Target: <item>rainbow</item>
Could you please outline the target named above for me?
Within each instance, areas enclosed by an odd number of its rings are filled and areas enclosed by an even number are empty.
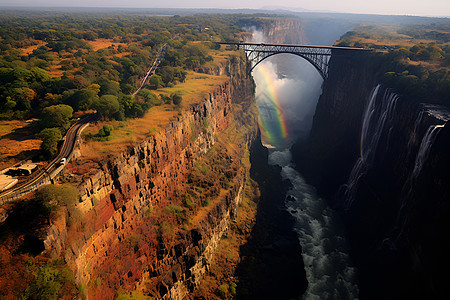
[[[258,72],[263,82],[257,82],[264,87],[264,96],[271,101],[275,110],[275,117],[276,121],[279,125],[279,136],[285,139],[288,137],[288,131],[286,122],[286,118],[284,117],[283,112],[280,105],[280,101],[272,78],[273,74],[271,70],[264,64],[260,64],[254,71]],[[276,134],[269,131],[269,129],[266,125],[263,119],[259,115],[258,119],[259,127],[262,134],[264,136],[273,143]]]

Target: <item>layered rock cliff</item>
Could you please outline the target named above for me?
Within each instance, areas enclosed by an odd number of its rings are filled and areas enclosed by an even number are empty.
[[[445,269],[450,262],[442,246],[449,243],[449,209],[447,200],[449,195],[448,181],[449,139],[446,124],[450,116],[445,108],[420,103],[397,94],[392,90],[378,84],[378,77],[385,71],[375,55],[366,54],[358,57],[331,57],[329,79],[324,83],[323,92],[317,107],[310,139],[307,143],[295,146],[296,158],[300,170],[317,186],[320,193],[326,196],[333,207],[341,209],[348,228],[353,257],[360,271],[360,299],[402,299],[445,298]]]
[[[246,180],[249,166],[243,163],[243,158],[256,134],[256,115],[254,111],[254,85],[246,70],[247,66],[245,59],[235,58],[218,71],[228,75],[230,79],[211,93],[200,103],[187,108],[163,130],[150,136],[143,142],[129,146],[128,150],[100,163],[96,172],[88,177],[80,179],[66,173],[60,180],[76,182],[81,196],[77,207],[81,216],[71,218],[78,224],[67,224],[68,230],[55,227],[50,236],[47,251],[54,256],[63,255],[68,265],[75,271],[76,279],[84,288],[84,295],[89,298],[113,298],[119,289],[136,290],[160,299],[182,299],[199,284],[218,241],[229,225],[240,199],[242,188]],[[60,239],[64,245],[49,242]]]

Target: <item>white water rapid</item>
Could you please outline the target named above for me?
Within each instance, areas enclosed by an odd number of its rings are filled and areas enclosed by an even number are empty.
[[[356,283],[356,269],[351,266],[343,227],[337,214],[330,209],[325,201],[318,197],[314,187],[307,184],[301,174],[296,171],[291,160],[291,152],[287,149],[282,150],[271,150],[269,157],[269,164],[282,166],[281,177],[291,182],[292,188],[286,194],[286,209],[295,219],[294,229],[297,233],[303,251],[302,255],[308,282],[308,288],[302,299],[309,300],[322,299],[356,299],[358,295],[358,287]]]

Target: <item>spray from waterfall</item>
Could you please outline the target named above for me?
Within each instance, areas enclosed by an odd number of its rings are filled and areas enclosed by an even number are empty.
[[[256,84],[256,100],[259,112],[259,125],[262,136],[262,141],[265,146],[269,148],[288,148],[296,139],[306,137],[312,125],[312,121],[316,105],[321,92],[322,77],[312,65],[302,58],[289,54],[280,54],[268,58],[257,65],[254,69],[252,74]],[[263,33],[254,27],[245,28],[253,34],[252,42],[261,43],[266,41]]]

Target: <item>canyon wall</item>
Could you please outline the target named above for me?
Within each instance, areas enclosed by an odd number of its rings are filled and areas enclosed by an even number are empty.
[[[253,39],[263,38],[262,42],[284,44],[297,44],[308,43],[304,32],[302,19],[293,17],[292,18],[286,17],[275,18],[259,19],[243,19],[238,22],[238,26],[252,32],[256,31],[261,33],[263,37],[253,36]],[[252,37],[249,37],[249,42],[252,42]]]
[[[262,31],[267,43],[284,44],[300,44],[305,42],[306,40],[301,19],[297,18],[284,18],[280,19],[277,19],[272,22],[267,22],[263,23],[261,27]]]
[[[295,146],[294,150],[298,167],[328,200],[331,206],[341,211],[347,224],[354,260],[360,271],[360,299],[401,299],[446,298],[444,278],[449,261],[445,245],[450,244],[449,197],[449,130],[446,125],[449,115],[447,109],[404,97],[378,83],[380,75],[386,71],[378,55],[362,54],[354,57],[331,57],[329,79],[324,83],[323,92],[318,104],[309,141]]]
[[[136,290],[160,299],[182,299],[199,284],[218,241],[228,226],[241,197],[242,188],[246,180],[249,166],[243,165],[243,158],[256,135],[256,116],[254,108],[254,84],[247,72],[247,63],[245,58],[236,57],[214,72],[229,75],[229,80],[207,96],[202,102],[184,109],[178,117],[164,128],[141,143],[129,146],[128,150],[109,158],[99,165],[95,174],[80,179],[66,173],[60,180],[77,184],[81,196],[77,208],[82,217],[68,216],[79,223],[53,228],[46,244],[48,253],[55,257],[62,255],[71,269],[75,271],[76,279],[84,288],[84,295],[89,298],[112,298],[119,289]]]

